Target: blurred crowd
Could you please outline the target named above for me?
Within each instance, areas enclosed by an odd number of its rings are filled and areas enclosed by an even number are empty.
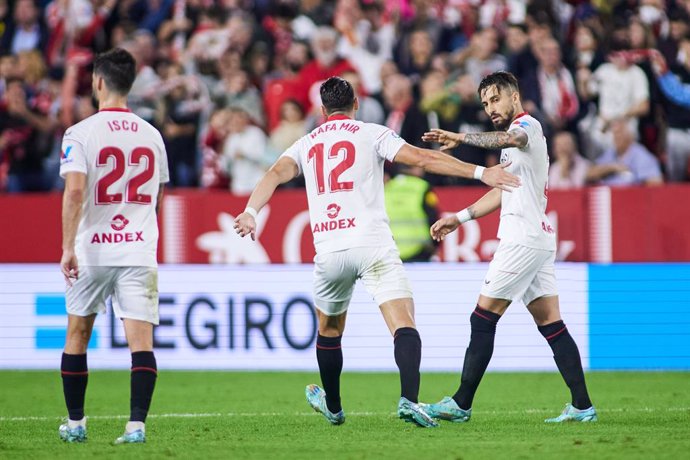
[[[94,113],[90,82],[93,55],[116,46],[129,50],[137,59],[138,71],[129,102],[131,110],[157,127],[165,137],[173,187],[226,188],[237,194],[247,194],[283,150],[323,121],[317,87],[327,77],[338,74],[352,83],[360,98],[359,120],[388,125],[411,144],[435,148],[420,141],[422,133],[433,127],[466,132],[492,130],[475,91],[483,76],[505,68],[519,78],[525,109],[542,122],[551,152],[550,188],[581,187],[588,184],[651,184],[690,180],[690,105],[690,81],[690,0],[71,0],[0,0],[0,192],[46,191],[62,187],[57,174],[63,130]],[[463,146],[452,153],[462,160],[488,166],[497,163],[497,153]],[[471,184],[455,179],[432,175],[425,178],[434,186]]]

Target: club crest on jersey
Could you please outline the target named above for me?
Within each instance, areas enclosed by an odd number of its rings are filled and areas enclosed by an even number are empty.
[[[73,161],[75,157],[70,157],[71,149],[72,151],[72,146],[68,145],[65,150],[61,151],[60,163],[63,164],[69,163]]]
[[[335,219],[338,215],[341,209],[341,207],[335,203],[330,203],[332,204],[329,204],[326,210],[326,215],[331,219]]]
[[[110,224],[112,229],[117,231],[121,231],[122,230],[127,226],[129,222],[123,215],[119,214],[115,216],[114,216]]]

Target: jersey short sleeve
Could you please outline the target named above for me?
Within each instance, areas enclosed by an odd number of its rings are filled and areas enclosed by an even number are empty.
[[[398,152],[406,143],[399,135],[389,128],[384,128],[378,135],[375,141],[374,147],[377,154],[386,160],[393,161]]]
[[[300,146],[303,141],[303,137],[295,142],[286,150],[282,153],[280,157],[287,157],[293,160],[296,164],[298,168],[298,174],[302,174],[302,170],[300,162]]]
[[[166,149],[162,138],[159,133],[159,140],[158,144],[160,152],[159,159],[159,183],[167,183],[170,181],[169,174],[169,169]]]
[[[63,137],[60,160],[60,168],[59,172],[61,177],[64,178],[67,173],[74,172],[87,173],[87,162],[85,149],[83,143],[75,137],[73,130],[68,130],[66,134]]]
[[[532,121],[524,118],[520,118],[512,122],[508,130],[509,134],[511,132],[521,131],[526,133],[528,137],[528,142],[521,150],[525,151],[529,148],[532,143],[532,139],[536,131],[536,127],[534,126]]]

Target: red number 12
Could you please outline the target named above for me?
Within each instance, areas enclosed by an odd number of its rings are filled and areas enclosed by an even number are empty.
[[[330,192],[349,191],[353,190],[354,184],[352,181],[342,182],[338,180],[339,176],[353,166],[355,159],[355,147],[350,141],[339,141],[333,145],[329,151],[328,156],[331,159],[337,158],[341,151],[345,151],[345,156],[343,160],[334,167],[329,174],[329,186]],[[324,144],[320,143],[315,145],[308,151],[307,161],[314,159],[314,169],[318,194],[325,194],[324,165]]]

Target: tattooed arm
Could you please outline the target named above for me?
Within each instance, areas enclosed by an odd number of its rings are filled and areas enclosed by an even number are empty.
[[[501,131],[478,133],[459,133],[459,139],[460,143],[474,146],[486,149],[499,149],[515,147],[520,148],[524,148],[528,142],[528,137],[526,132],[521,129],[507,132]]]
[[[487,149],[498,149],[514,147],[523,148],[527,145],[528,141],[527,133],[522,130],[488,132],[480,133],[456,133],[439,129],[433,129],[423,135],[422,140],[426,142],[433,142],[441,144],[440,150],[443,151],[457,147],[461,144],[465,144]]]

